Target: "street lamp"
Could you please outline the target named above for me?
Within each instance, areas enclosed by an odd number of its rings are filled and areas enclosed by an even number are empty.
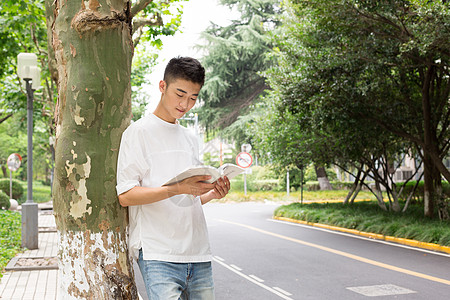
[[[38,204],[33,202],[32,187],[33,174],[32,165],[33,147],[32,143],[33,127],[33,92],[40,87],[40,70],[37,66],[37,56],[32,53],[21,53],[18,55],[17,70],[19,78],[24,81],[27,95],[27,133],[28,137],[27,156],[27,198],[26,202],[22,204],[22,247],[25,247],[29,249],[38,249]]]
[[[194,125],[195,135],[197,136],[199,135],[198,124],[198,115],[196,112],[195,114],[191,112],[189,115],[189,117],[184,116],[184,117],[180,119],[185,120],[187,120],[194,121]]]

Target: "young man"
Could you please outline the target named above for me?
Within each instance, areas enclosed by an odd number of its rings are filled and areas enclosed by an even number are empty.
[[[117,176],[117,191],[121,206],[129,207],[130,239],[130,249],[134,257],[138,258],[138,263],[144,279],[149,299],[214,299],[214,292],[211,265],[211,256],[207,228],[201,205],[213,199],[223,198],[229,191],[230,183],[227,178],[220,179],[213,184],[205,183],[211,176],[194,176],[172,186],[163,186],[164,183],[188,167],[199,164],[197,138],[189,131],[178,124],[177,120],[185,115],[194,105],[204,81],[205,70],[196,59],[185,57],[177,57],[169,61],[164,74],[164,78],[159,84],[161,99],[154,113],[130,125],[123,134],[119,154]]]

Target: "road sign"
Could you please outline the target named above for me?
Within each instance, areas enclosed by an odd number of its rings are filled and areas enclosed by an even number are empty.
[[[243,168],[247,168],[251,166],[253,161],[253,159],[251,155],[249,153],[245,152],[242,152],[237,155],[236,160],[237,165]]]
[[[9,170],[13,171],[17,171],[21,164],[22,158],[19,154],[15,153],[12,153],[7,159],[7,165]]]

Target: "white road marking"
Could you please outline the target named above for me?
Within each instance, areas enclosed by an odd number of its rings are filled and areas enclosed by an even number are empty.
[[[283,299],[288,300],[293,300],[293,299],[274,289],[265,285],[262,283],[246,275],[230,266],[223,262],[213,257],[213,260],[219,264],[230,270],[240,276],[257,285],[267,290]]]
[[[287,296],[292,296],[292,294],[278,287],[274,287],[272,288],[282,293]]]
[[[262,283],[263,281],[264,283],[264,280],[254,275],[249,275],[249,277],[257,281]]]
[[[214,256],[214,258],[216,258],[218,260],[224,262],[222,261],[226,261],[224,259],[218,256]]]
[[[239,271],[241,271],[243,270],[239,267],[235,265],[231,264],[230,266],[235,269]]]

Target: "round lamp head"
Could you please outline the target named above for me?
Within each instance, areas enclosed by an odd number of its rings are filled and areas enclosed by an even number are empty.
[[[22,79],[32,79],[31,67],[37,67],[37,58],[36,54],[32,53],[21,53],[19,54],[18,55],[17,70],[18,76]]]

